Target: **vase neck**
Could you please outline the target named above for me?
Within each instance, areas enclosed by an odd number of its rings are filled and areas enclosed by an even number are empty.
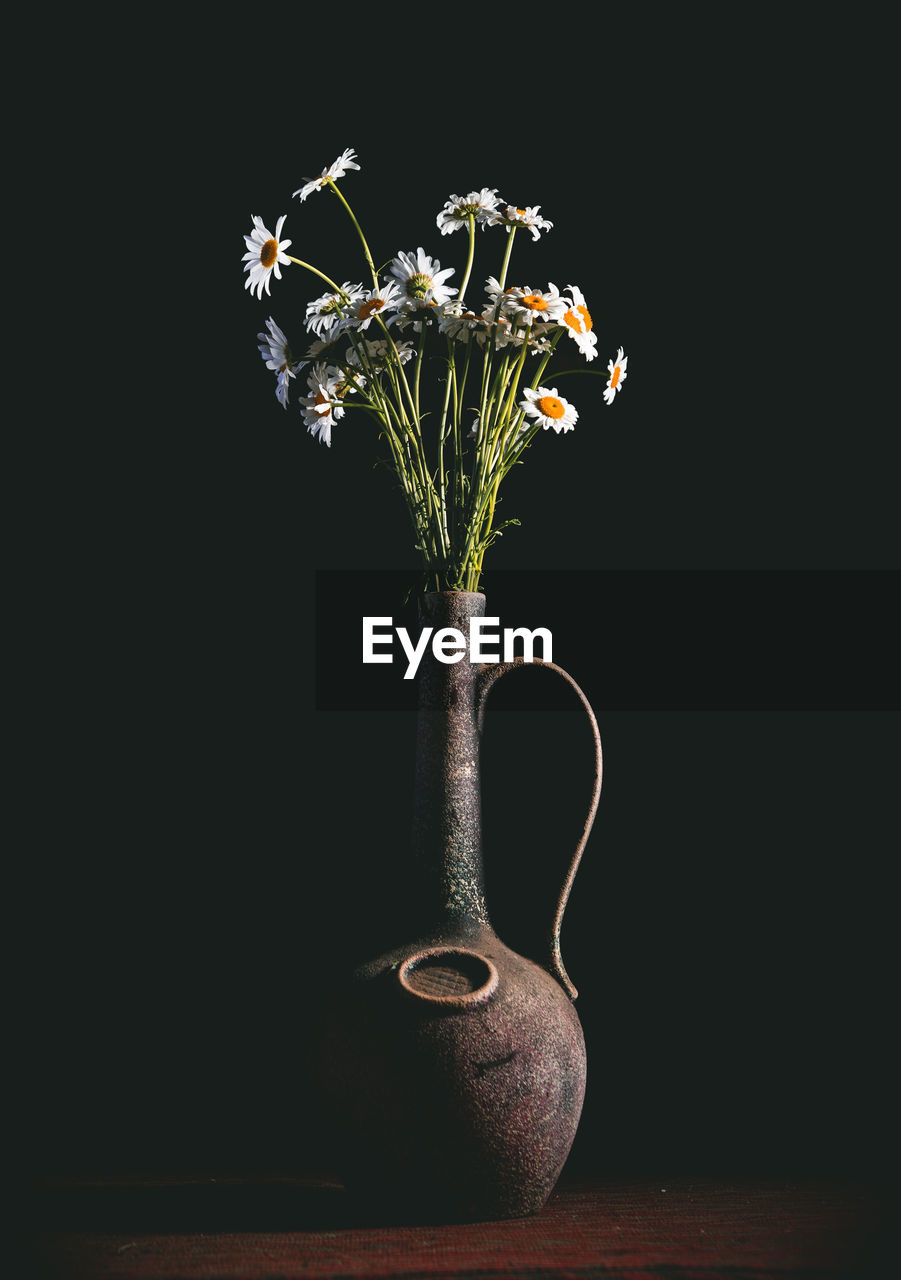
[[[438,592],[422,596],[419,607],[420,623],[434,629],[418,674],[418,706],[413,824],[413,852],[421,890],[433,912],[444,919],[488,923],[484,894],[481,827],[480,769],[475,673],[469,654],[469,619],[485,615],[485,597],[477,592]],[[467,644],[459,661],[445,663],[435,657],[431,642],[443,628],[453,628],[462,634]]]

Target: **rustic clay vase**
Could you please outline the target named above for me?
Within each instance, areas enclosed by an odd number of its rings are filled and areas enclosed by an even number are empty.
[[[601,758],[597,726],[589,704],[567,673],[552,663],[543,664],[574,687],[590,718],[596,751],[593,792],[584,829],[556,907],[543,965],[512,952],[493,932],[485,902],[482,867],[479,746],[486,695],[497,678],[522,667],[522,663],[471,664],[468,653],[453,665],[437,661],[428,648],[417,677],[419,682],[410,900],[417,904],[409,937],[358,968],[329,1002],[317,1043],[319,1089],[335,1135],[340,1173],[350,1194],[373,1214],[448,1222],[516,1217],[533,1213],[546,1203],[571,1149],[582,1109],[586,1076],[584,1036],[573,1003],[576,993],[563,968],[559,948],[560,923],[572,880],[593,822],[600,788]],[[442,592],[423,596],[419,608],[423,626],[454,627],[468,636],[470,616],[485,616],[485,597],[480,593]]]

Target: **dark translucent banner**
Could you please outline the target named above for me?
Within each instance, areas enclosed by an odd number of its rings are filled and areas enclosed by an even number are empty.
[[[498,636],[493,649],[503,659],[505,635],[521,629],[533,634],[533,656],[549,656],[572,675],[598,710],[882,710],[898,708],[896,595],[899,578],[893,572],[653,571],[500,571],[485,576],[486,615],[498,622],[485,628],[486,637]],[[416,604],[421,586],[414,573],[387,571],[323,571],[316,573],[316,705],[319,710],[381,711],[415,707],[415,669],[425,645],[435,641],[424,635]],[[529,703],[552,707],[566,695],[555,680],[531,682]],[[500,684],[492,705],[498,709],[511,697]],[[521,654],[523,638],[512,638]]]

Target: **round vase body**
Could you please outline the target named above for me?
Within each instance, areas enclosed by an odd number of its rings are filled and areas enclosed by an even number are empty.
[[[575,1137],[584,1099],[586,1070],[584,1036],[572,1002],[557,981],[535,963],[512,952],[487,926],[449,929],[390,951],[357,969],[340,1000],[331,1004],[320,1041],[323,1069],[321,1087],[335,1126],[342,1177],[349,1192],[376,1212],[445,1221],[516,1217],[534,1212],[545,1203],[560,1174]]]

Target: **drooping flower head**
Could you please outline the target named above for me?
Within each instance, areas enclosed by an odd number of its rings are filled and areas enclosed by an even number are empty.
[[[390,266],[390,272],[400,284],[401,294],[398,306],[401,311],[410,313],[435,305],[440,305],[450,300],[458,292],[444,283],[454,272],[454,268],[441,270],[439,260],[430,258],[420,246],[415,254],[399,251]]]
[[[442,235],[450,234],[461,227],[466,227],[470,216],[474,217],[476,223],[481,224],[483,228],[488,222],[489,216],[498,208],[497,189],[482,188],[479,192],[474,191],[464,196],[451,195],[436,219],[437,225]]]
[[[244,237],[247,250],[241,259],[246,263],[243,269],[248,275],[244,285],[252,293],[256,288],[258,298],[261,299],[263,288],[269,295],[270,275],[274,272],[276,278],[281,279],[279,264],[289,266],[290,260],[284,250],[292,244],[292,240],[281,240],[281,231],[287,215],[282,215],[278,220],[274,236],[265,226],[259,216],[253,215],[253,230],[250,235]]]
[[[562,322],[588,362],[596,357],[597,336],[592,332],[593,322],[587,307],[584,296],[579,288],[569,284],[570,304],[562,317]]]
[[[540,230],[550,230],[554,224],[550,221],[540,216],[538,212],[541,206],[528,206],[524,208],[520,208],[510,205],[504,205],[499,209],[489,215],[487,220],[489,225],[527,226],[534,240],[540,239]]]
[[[288,342],[284,334],[271,316],[266,322],[268,333],[259,333],[257,336],[260,341],[259,349],[268,369],[275,371],[277,376],[276,399],[287,409],[288,397],[288,380],[296,375],[296,368]]]
[[[524,389],[525,399],[518,404],[526,416],[538,423],[545,429],[552,428],[558,433],[573,429],[578,417],[578,412],[571,404],[557,394],[556,388],[540,387],[536,389],[530,388]]]
[[[608,362],[608,371],[610,375],[604,393],[604,400],[608,405],[612,404],[617,392],[622,391],[622,385],[626,377],[627,358],[624,354],[623,349],[620,345],[616,357]]]
[[[354,161],[355,153],[354,149],[346,149],[331,165],[323,169],[318,177],[305,180],[305,185],[291,194],[298,196],[302,203],[315,190],[325,186],[330,180],[335,181],[344,176],[345,172],[350,169],[360,170],[360,166]]]
[[[337,332],[343,318],[353,304],[366,296],[366,292],[362,285],[344,282],[339,291],[328,292],[308,303],[306,309],[306,326],[309,331],[317,334],[319,338],[324,339]]]
[[[339,393],[345,386],[344,374],[337,368],[320,362],[314,365],[307,378],[310,395],[300,398],[301,411],[305,422],[311,434],[330,447],[332,424],[344,416],[345,410],[337,401]]]

